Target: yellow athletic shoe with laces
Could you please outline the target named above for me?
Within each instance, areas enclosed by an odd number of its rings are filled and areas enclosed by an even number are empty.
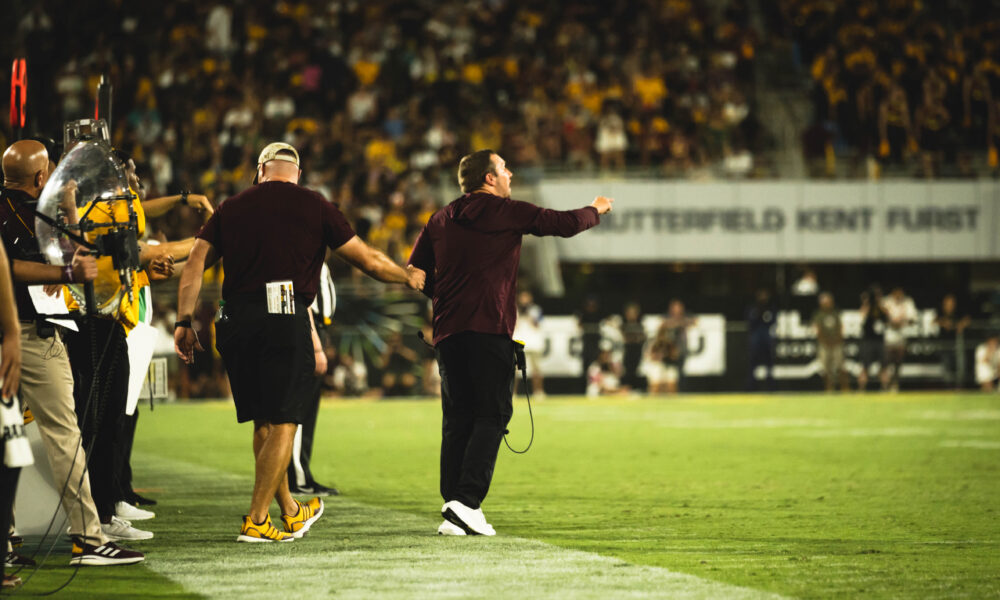
[[[245,515],[243,519],[243,524],[240,535],[237,538],[237,542],[261,543],[268,542],[292,542],[295,538],[290,534],[277,530],[273,525],[269,515],[262,524],[255,524],[249,515]]]
[[[296,500],[298,507],[297,515],[282,515],[282,519],[284,523],[284,532],[290,534],[296,538],[301,538],[307,533],[311,526],[322,514],[324,510],[324,503],[319,497],[315,497],[304,504]]]

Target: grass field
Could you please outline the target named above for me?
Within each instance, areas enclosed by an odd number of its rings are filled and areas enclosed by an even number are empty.
[[[137,485],[159,500],[156,520],[144,522],[157,536],[134,546],[149,553],[143,566],[82,569],[65,594],[73,598],[552,597],[876,597],[977,598],[1000,597],[1000,397],[977,395],[901,394],[889,396],[706,396],[675,399],[550,399],[535,405],[536,441],[529,454],[517,457],[502,447],[492,492],[482,508],[499,533],[496,538],[440,538],[433,534],[440,522],[436,472],[440,411],[435,401],[326,402],[321,409],[314,460],[318,480],[336,484],[345,495],[329,500],[326,514],[304,540],[282,545],[237,545],[234,540],[248,504],[252,473],[249,426],[236,425],[233,408],[226,402],[166,405],[141,415],[134,459]],[[44,592],[69,577],[66,550],[61,547],[22,592]],[[511,427],[511,444],[522,448],[530,432],[522,399]]]

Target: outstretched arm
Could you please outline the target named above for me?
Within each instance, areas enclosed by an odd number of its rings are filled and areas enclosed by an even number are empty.
[[[357,235],[347,242],[334,250],[335,254],[349,264],[356,267],[369,276],[380,281],[390,283],[402,283],[415,290],[420,290],[424,287],[425,275],[423,271],[410,265],[405,268],[399,266],[383,253],[362,241]]]
[[[509,215],[513,222],[514,228],[526,233],[539,236],[551,236],[570,237],[599,224],[600,216],[611,211],[614,200],[603,196],[597,196],[590,205],[579,209],[562,211],[543,208],[527,202],[513,201],[509,203]]]
[[[197,194],[187,194],[162,197],[143,201],[142,206],[147,217],[152,218],[162,216],[177,206],[182,205],[186,205],[191,207],[198,211],[201,217],[206,221],[214,212],[212,207],[206,196]]]

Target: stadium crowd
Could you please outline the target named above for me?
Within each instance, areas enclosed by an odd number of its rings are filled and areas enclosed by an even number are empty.
[[[469,148],[503,147],[524,176],[536,168],[623,169],[628,163],[676,176],[694,175],[723,164],[728,172],[749,173],[759,138],[750,85],[757,41],[740,0],[723,9],[683,0],[660,3],[638,0],[601,5],[494,0],[470,3],[450,0],[442,2],[173,2],[165,5],[108,2],[107,10],[35,1],[6,45],[35,58],[29,66],[33,110],[45,124],[84,117],[92,111],[92,92],[101,74],[116,84],[114,142],[134,157],[154,195],[190,188],[219,201],[249,184],[250,151],[263,140],[282,139],[301,149],[306,182],[343,207],[366,239],[398,256],[405,255],[413,234],[432,213],[437,182]],[[170,237],[180,225],[176,220],[157,224]],[[457,102],[470,109],[452,111]]]
[[[1000,18],[992,2],[922,2],[918,0],[869,0],[850,2],[790,0],[775,4],[774,26],[794,41],[798,58],[812,76],[815,123],[805,134],[805,154],[814,160],[812,174],[831,173],[828,149],[838,148],[852,157],[855,168],[873,170],[874,165],[924,177],[967,176],[1000,169],[997,152],[1000,135],[1000,67]]]

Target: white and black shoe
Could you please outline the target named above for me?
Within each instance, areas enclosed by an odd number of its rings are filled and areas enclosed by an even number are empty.
[[[465,530],[445,519],[438,528],[437,531],[438,535],[449,536],[467,536]]]
[[[123,548],[113,542],[109,542],[98,546],[87,544],[78,539],[74,539],[70,565],[95,566],[107,566],[132,564],[144,561],[144,553]]]
[[[155,513],[151,511],[136,507],[128,502],[122,501],[118,501],[115,506],[116,516],[127,521],[133,521],[153,519],[155,517]]]
[[[444,504],[442,508],[442,516],[448,521],[464,530],[467,534],[478,535],[492,536],[496,533],[492,526],[487,523],[481,509],[472,509],[458,501],[454,500]]]
[[[112,516],[110,523],[105,524],[101,523],[101,530],[105,537],[114,542],[121,541],[134,541],[150,539],[154,537],[153,532],[149,531],[141,530],[132,526],[131,522],[116,516]]]

